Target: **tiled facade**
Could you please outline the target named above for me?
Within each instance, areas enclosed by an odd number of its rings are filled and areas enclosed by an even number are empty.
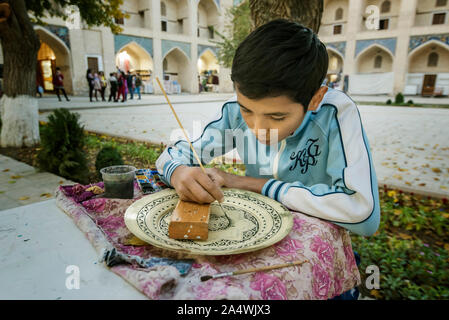
[[[400,92],[421,95],[424,89],[426,95],[449,95],[449,1],[435,0],[325,0],[322,22],[319,33],[320,39],[327,45],[330,58],[330,66],[340,66],[335,70],[329,69],[329,80],[341,80],[339,87],[343,87],[345,75],[349,84],[348,89],[349,93],[358,94],[368,93],[377,94],[394,94]],[[370,84],[382,78],[383,84],[370,91]],[[377,12],[379,20],[378,24],[373,18]],[[379,29],[372,27],[378,25]]]
[[[176,80],[181,86],[182,91],[195,93],[199,91],[199,70],[213,69],[218,71],[219,83],[215,88],[222,92],[233,92],[229,69],[219,66],[216,58],[218,50],[211,36],[214,29],[223,32],[227,21],[226,12],[228,8],[242,1],[235,0],[125,0],[122,10],[130,16],[123,23],[123,33],[114,36],[108,28],[95,28],[89,29],[68,25],[60,19],[47,19],[48,26],[35,26],[41,38],[53,51],[50,57],[40,57],[49,66],[47,59],[52,59],[53,67],[59,66],[65,76],[66,89],[72,94],[84,94],[88,91],[85,76],[87,68],[93,65],[108,74],[118,65],[142,72],[144,78],[154,85],[154,76]],[[398,92],[421,95],[426,88],[426,94],[449,94],[449,0],[325,0],[321,27],[319,33],[320,39],[327,45],[330,58],[328,80],[338,82],[341,89],[346,82],[346,89],[352,94],[394,94]],[[154,91],[159,92],[158,86],[153,86]],[[374,19],[377,10],[379,21]],[[0,49],[0,65],[3,59]]]
[[[84,96],[88,90],[85,76],[87,68],[93,66],[108,75],[118,66],[141,72],[145,82],[153,85],[149,92],[160,92],[154,80],[156,76],[162,79],[176,80],[183,92],[197,93],[199,89],[199,64],[204,70],[211,66],[219,73],[219,85],[214,87],[221,92],[231,92],[233,88],[229,75],[230,71],[216,63],[217,47],[212,38],[212,28],[223,32],[226,17],[225,13],[228,7],[233,5],[232,0],[126,0],[121,9],[130,16],[121,25],[123,32],[117,35],[112,34],[109,28],[99,27],[88,29],[76,24],[70,25],[60,19],[53,18],[45,19],[47,26],[36,26],[35,28],[41,39],[53,51],[46,57],[39,57],[43,62],[54,67],[60,67],[65,77],[64,84],[69,93]],[[4,59],[0,53],[0,65]]]

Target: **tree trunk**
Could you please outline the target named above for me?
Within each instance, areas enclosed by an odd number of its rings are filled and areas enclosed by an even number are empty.
[[[7,17],[4,11],[0,11],[0,38],[2,46],[4,59],[3,78],[4,95],[0,101],[0,109],[2,121],[2,126],[0,138],[0,143],[2,147],[12,146],[14,147],[31,146],[39,143],[39,127],[37,99],[35,98],[36,92],[36,67],[37,55],[40,45],[39,39],[33,28],[27,12],[26,5],[24,0],[0,0],[0,5],[4,8],[9,5],[10,13]]]
[[[251,17],[254,24],[254,29],[272,20],[279,18],[283,18],[288,20],[297,22],[311,29],[316,33],[318,33],[323,11],[323,0],[249,0],[251,12]]]

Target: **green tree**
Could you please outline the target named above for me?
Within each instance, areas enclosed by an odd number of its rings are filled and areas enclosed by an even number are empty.
[[[4,94],[0,102],[1,117],[3,121],[0,138],[0,143],[2,147],[10,146],[17,147],[34,145],[40,142],[39,132],[37,99],[35,99],[36,89],[36,67],[37,53],[40,47],[39,38],[34,29],[33,23],[44,24],[42,19],[49,17],[58,17],[67,21],[74,13],[79,14],[80,19],[87,27],[103,25],[110,28],[114,33],[122,30],[114,23],[114,18],[123,18],[124,14],[119,9],[124,0],[0,0],[0,39],[2,47],[4,60],[3,77]]]
[[[282,18],[300,23],[310,28],[316,33],[318,33],[323,11],[323,0],[243,0],[239,5],[235,6],[228,10],[227,15],[230,24],[225,29],[226,36],[217,32],[222,41],[217,43],[219,50],[218,58],[221,63],[228,68],[232,66],[232,61],[236,50],[238,46],[252,30],[270,21],[278,18]]]

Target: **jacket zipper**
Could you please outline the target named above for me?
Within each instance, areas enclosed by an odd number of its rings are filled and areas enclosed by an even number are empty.
[[[275,157],[273,165],[273,175],[274,179],[278,180],[279,179],[278,172],[279,162],[281,155],[285,148],[286,144],[286,139],[285,139],[281,141],[281,145],[279,150]]]

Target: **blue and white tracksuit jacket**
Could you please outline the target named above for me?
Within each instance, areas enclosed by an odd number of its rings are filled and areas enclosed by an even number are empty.
[[[236,97],[225,102],[220,111],[204,128],[198,138],[192,138],[192,144],[204,165],[214,158],[235,149],[246,166],[246,176],[261,178],[269,178],[262,190],[262,194],[278,201],[290,209],[334,223],[360,235],[367,236],[374,234],[378,228],[380,221],[380,211],[378,185],[368,142],[356,104],[345,93],[330,88],[315,111],[308,110],[303,121],[293,134],[276,144],[268,146],[259,142],[243,120]],[[180,140],[167,147],[157,160],[156,165],[163,181],[169,185],[172,173],[180,165],[198,165],[186,140]]]

